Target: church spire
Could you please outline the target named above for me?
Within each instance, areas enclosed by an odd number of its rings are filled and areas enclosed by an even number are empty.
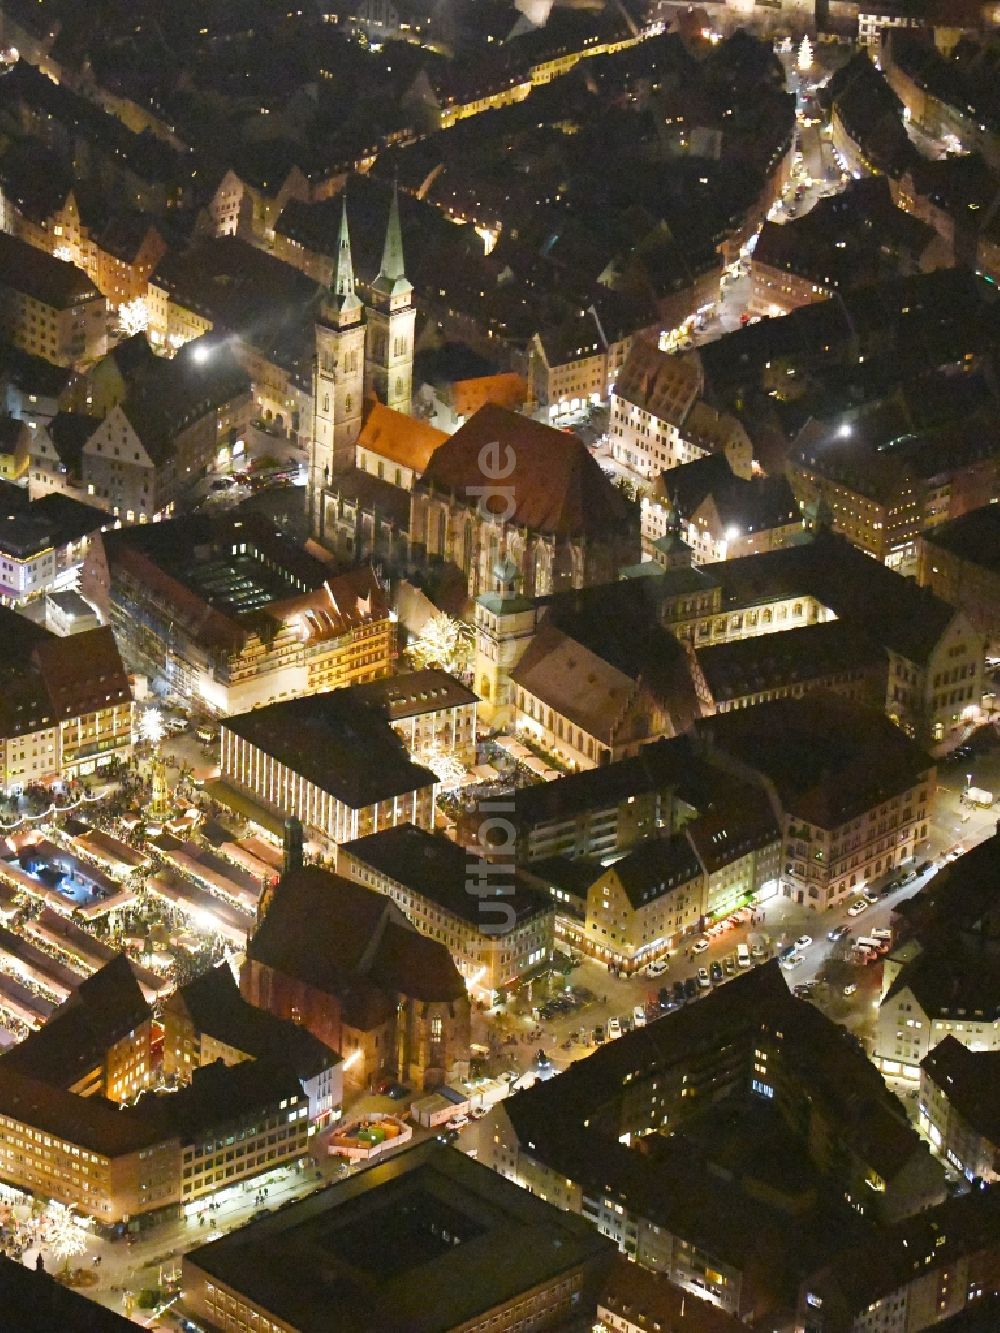
[[[398,181],[394,181],[392,196],[380,270],[373,286],[378,294],[389,297],[408,297],[412,289],[405,275],[402,235],[399,214],[398,189]]]
[[[394,180],[393,192],[381,265],[381,274],[394,280],[405,277],[402,240],[398,203],[398,180]]]
[[[355,280],[348,224],[346,187],[343,199],[335,268],[333,277],[332,290],[333,305],[340,319],[356,316],[360,310],[361,304],[355,292]]]

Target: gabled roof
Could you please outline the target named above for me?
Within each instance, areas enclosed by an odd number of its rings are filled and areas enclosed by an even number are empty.
[[[868,632],[870,638],[918,664],[925,663],[960,612],[932,593],[868,556],[844,538],[822,529],[811,542],[714,564],[713,573],[723,587],[723,608],[736,610],[785,598],[810,595],[841,618]]]
[[[691,843],[683,831],[667,837],[648,839],[611,866],[604,874],[611,875],[618,880],[632,907],[637,910],[675,888],[701,878],[702,867]]]
[[[695,357],[669,354],[660,350],[656,344],[644,339],[636,339],[618,377],[615,389],[616,397],[650,412],[654,417],[681,425],[703,389],[703,379],[700,363]]]
[[[329,1048],[305,1027],[258,1008],[243,998],[227,963],[222,962],[178,989],[166,1004],[167,1009],[183,1007],[197,1030],[244,1053],[253,1059],[261,1059],[273,1065],[286,1065],[300,1079],[309,1079],[339,1063],[340,1055]]]
[[[83,270],[70,263],[60,260],[5,232],[0,232],[0,285],[10,290],[22,292],[57,310],[69,309],[83,302],[103,300],[100,293]]]
[[[45,429],[60,461],[71,475],[79,475],[81,466],[84,446],[101,424],[101,419],[80,413],[60,411],[46,424]]]
[[[285,873],[275,890],[266,914],[248,945],[248,958],[332,995],[352,999],[355,992],[375,991],[383,1004],[393,1008],[396,994],[429,1003],[462,1001],[467,995],[466,986],[444,944],[418,933],[389,898],[313,865]]]
[[[929,1052],[921,1063],[922,1074],[942,1092],[946,1100],[969,1126],[1000,1151],[1000,1050],[972,1050],[950,1033]]]
[[[714,699],[720,702],[795,684],[814,685],[838,673],[887,669],[886,652],[863,631],[847,621],[838,620],[696,649],[697,661]]]
[[[68,1088],[103,1061],[111,1047],[151,1017],[152,1013],[125,954],[119,954],[83,982],[53,1014],[43,1027],[32,1033],[0,1059],[0,1076],[4,1069],[12,1069],[23,1075],[60,1088]]]
[[[903,991],[910,991],[929,1018],[963,1020],[989,1024],[1000,1020],[1000,961],[990,947],[980,947],[981,942],[959,936],[953,933],[945,933],[927,942],[927,947],[901,969],[883,999],[883,1004]]]
[[[424,471],[435,450],[449,438],[446,433],[417,418],[391,409],[379,402],[375,401],[358,437],[357,448],[366,450],[420,473]]]
[[[483,505],[488,512],[506,512],[507,487],[514,507],[507,521],[527,529],[563,538],[605,538],[610,528],[624,528],[630,521],[630,507],[606,476],[585,445],[576,436],[490,404],[481,407],[456,433],[436,449],[421,479],[421,485],[452,492],[469,505]],[[499,494],[493,498],[474,488],[490,485],[480,457],[487,448],[495,454],[493,469],[504,478],[492,484]]]
[[[132,698],[129,681],[110,628],[101,626],[64,639],[4,607],[0,609],[0,735],[10,737],[53,725],[56,721],[128,702]]]

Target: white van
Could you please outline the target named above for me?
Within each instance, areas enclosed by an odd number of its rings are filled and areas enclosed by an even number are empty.
[[[746,943],[740,943],[737,947],[737,960],[738,966],[742,968],[751,966],[752,959],[749,947]]]

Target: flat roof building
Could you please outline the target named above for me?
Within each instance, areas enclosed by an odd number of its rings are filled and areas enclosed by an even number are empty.
[[[469,1333],[550,1328],[569,1320],[594,1321],[597,1289],[611,1261],[612,1246],[587,1224],[501,1180],[467,1156],[432,1141],[415,1146],[363,1172],[184,1256],[182,1305],[193,1317],[218,1326],[264,1326],[264,1320],[289,1333],[321,1333],[342,1328],[358,1333]]]
[[[294,815],[325,844],[338,844],[406,821],[428,829],[432,826],[437,775],[412,760],[406,746],[378,708],[361,707],[352,690],[334,690],[326,693],[287,700],[224,719],[221,730],[221,778],[279,815]]]

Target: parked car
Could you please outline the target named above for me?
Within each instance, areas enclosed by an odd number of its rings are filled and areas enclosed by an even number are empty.
[[[706,968],[702,967],[698,969],[697,978],[697,984],[702,989],[707,989],[711,987],[711,980],[709,972]]]
[[[683,980],[677,979],[673,984],[673,999],[679,1004],[683,1003],[685,999],[685,984]]]
[[[692,944],[692,952],[695,954],[701,953],[709,947],[710,942],[706,937],[701,937]]]
[[[598,1025],[594,1028],[593,1037],[594,1044],[598,1045],[603,1044],[606,1040],[606,1033],[603,1025]]]
[[[633,1012],[633,1023],[636,1028],[645,1026],[646,1022],[646,1011],[644,1005],[635,1005]]]
[[[867,899],[857,899],[847,910],[847,914],[852,917],[856,917],[868,910],[870,905]]]
[[[686,999],[691,999],[696,997],[699,992],[699,985],[696,977],[691,976],[686,979],[684,983],[685,995]]]
[[[609,1021],[607,1027],[608,1035],[609,1039],[614,1039],[622,1036],[622,1029],[620,1020],[616,1017],[612,1017]]]
[[[710,966],[710,978],[713,985],[720,983],[723,979],[723,968],[719,961],[713,961]]]
[[[668,970],[668,963],[663,959],[657,959],[650,963],[646,969],[647,975],[652,978],[659,977]]]
[[[728,955],[723,961],[723,968],[726,975],[731,976],[735,975],[736,971],[736,964],[732,956]]]

